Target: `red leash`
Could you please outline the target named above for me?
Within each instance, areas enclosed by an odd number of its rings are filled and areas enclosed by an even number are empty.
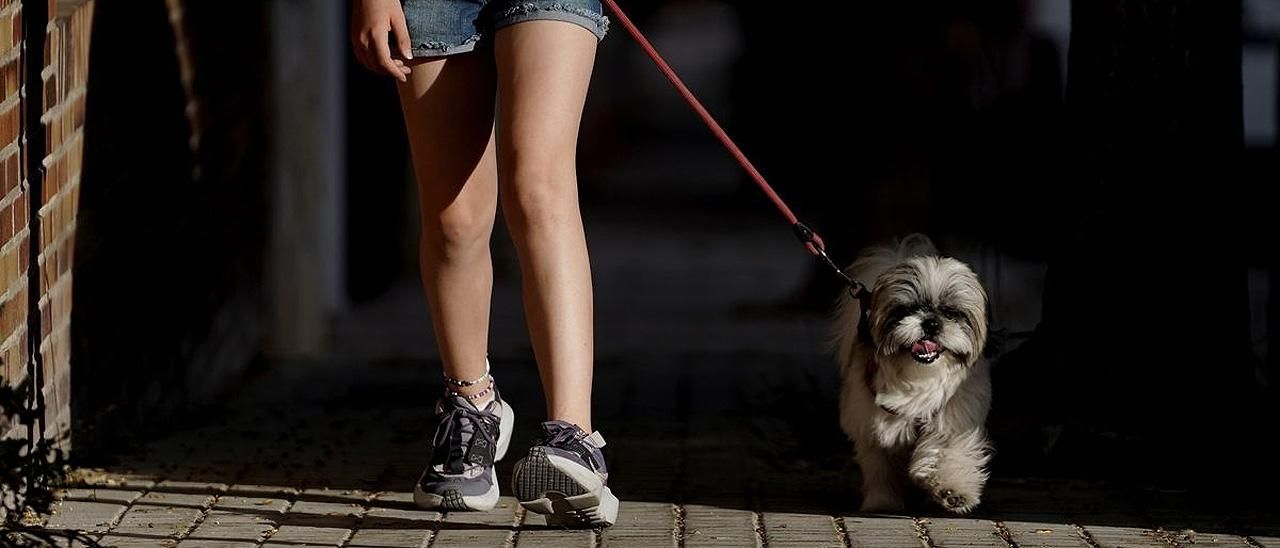
[[[698,115],[739,164],[751,177],[762,191],[774,204],[792,226],[796,235],[810,253],[817,257],[836,272],[850,287],[851,294],[856,298],[862,298],[866,291],[861,284],[851,278],[827,256],[822,238],[798,218],[720,125],[684,83],[651,43],[622,10],[615,0],[600,0],[615,16],[619,23],[625,28],[671,83],[686,102]]]

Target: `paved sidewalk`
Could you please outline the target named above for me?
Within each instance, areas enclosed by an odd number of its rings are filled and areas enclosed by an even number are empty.
[[[738,375],[705,375],[699,358],[673,363],[601,364],[601,409],[616,492],[624,499],[618,525],[603,531],[568,531],[545,528],[537,516],[526,516],[508,495],[491,513],[440,513],[415,510],[409,490],[425,458],[429,402],[418,398],[419,386],[430,381],[428,364],[412,362],[334,366],[296,365],[272,373],[208,423],[156,443],[105,471],[79,471],[79,487],[67,490],[47,526],[88,531],[109,546],[345,546],[350,547],[493,546],[727,546],[859,546],[885,548],[916,546],[1188,546],[1280,547],[1280,536],[1232,534],[1262,531],[1277,518],[1219,508],[1220,513],[1191,516],[1187,493],[1116,489],[1100,484],[996,477],[977,517],[955,518],[931,513],[902,516],[857,515],[854,468],[844,461],[839,433],[829,428],[795,429],[827,415],[820,408],[790,401],[795,395],[756,392],[756,380],[774,375],[804,382],[796,369],[778,370],[770,357],[742,355],[731,363]],[[531,438],[538,413],[532,365],[505,363],[503,379],[520,421],[516,451]],[[288,386],[328,387],[279,400],[269,395]],[[716,392],[716,405],[693,397],[695,390]],[[512,457],[500,464],[500,477],[509,479]]]
[[[773,225],[708,218],[611,217],[589,219],[598,308],[597,425],[609,442],[607,451],[615,493],[623,499],[618,525],[599,532],[548,529],[513,503],[507,484],[501,504],[489,513],[439,513],[416,510],[409,492],[425,460],[439,373],[419,292],[411,284],[338,322],[335,354],[324,362],[276,364],[185,428],[102,470],[81,470],[47,521],[47,527],[84,530],[108,546],[339,546],[348,547],[547,546],[678,547],[807,546],[896,548],[924,546],[1165,547],[1197,545],[1280,548],[1280,517],[1230,500],[1201,502],[1187,492],[1115,487],[1103,483],[995,476],[976,516],[945,517],[925,507],[907,516],[858,515],[857,472],[835,418],[836,369],[822,350],[827,327],[822,315],[790,315],[755,305],[784,298],[803,279],[805,262],[788,235]],[[540,388],[524,335],[509,251],[500,246],[492,351],[496,376],[518,416],[512,456],[528,445],[542,416]],[[515,457],[499,464],[500,479],[508,482]]]

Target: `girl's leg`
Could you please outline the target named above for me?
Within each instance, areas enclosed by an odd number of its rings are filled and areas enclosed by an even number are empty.
[[[484,53],[471,53],[413,63],[407,82],[398,85],[418,184],[422,224],[420,243],[421,276],[445,373],[455,379],[477,379],[485,373],[492,283],[492,268],[489,243],[496,212],[497,180],[493,133],[495,79],[492,57]],[[484,384],[461,390],[473,392],[486,388]]]
[[[538,20],[511,25],[496,32],[495,52],[499,95],[497,134],[499,149],[498,168],[503,187],[503,210],[520,258],[524,300],[531,339],[547,401],[549,419],[568,421],[591,433],[591,392],[593,357],[593,321],[591,277],[583,225],[579,210],[575,162],[578,130],[598,41],[590,31],[568,22]]]
[[[492,283],[489,241],[496,213],[497,185],[493,123],[495,84],[492,57],[485,51],[414,63],[407,81],[399,87],[418,183],[422,221],[420,260],[422,279],[446,376],[468,381],[482,377],[485,371]],[[443,397],[436,408],[440,421],[433,439],[431,459],[414,489],[414,502],[421,507],[434,510],[490,510],[496,505],[500,492],[493,464],[503,456],[512,434],[514,416],[510,407],[486,390],[490,384],[485,381],[469,387],[450,389],[476,398]]]

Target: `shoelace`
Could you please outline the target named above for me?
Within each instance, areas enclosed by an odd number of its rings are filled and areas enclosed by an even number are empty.
[[[591,465],[592,470],[598,470],[599,466],[591,450],[583,440],[587,436],[581,435],[581,431],[574,428],[561,428],[546,438],[543,445],[569,450],[575,452]]]
[[[474,443],[477,435],[486,439],[490,448],[496,447],[496,441],[490,431],[497,429],[498,422],[492,413],[461,407],[454,407],[440,416],[441,426],[437,431],[433,440],[433,445],[437,450],[436,454],[440,455],[439,449],[446,446],[449,450],[447,455],[442,461],[439,457],[433,458],[433,464],[443,464],[448,472],[458,473],[463,471],[467,465],[465,458],[470,445]],[[464,449],[462,435],[467,432],[464,421],[470,423],[471,443]]]

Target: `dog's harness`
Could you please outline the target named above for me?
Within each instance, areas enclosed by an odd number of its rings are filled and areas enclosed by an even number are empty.
[[[859,302],[863,316],[860,326],[865,324],[869,293],[863,285],[849,276],[828,256],[823,239],[811,228],[802,222],[798,218],[720,125],[690,90],[650,42],[628,17],[614,0],[601,0],[613,13],[618,21],[628,32],[662,72],[689,106],[694,110],[705,124],[791,225],[794,233],[807,250],[838,276],[847,285],[850,296]]]

